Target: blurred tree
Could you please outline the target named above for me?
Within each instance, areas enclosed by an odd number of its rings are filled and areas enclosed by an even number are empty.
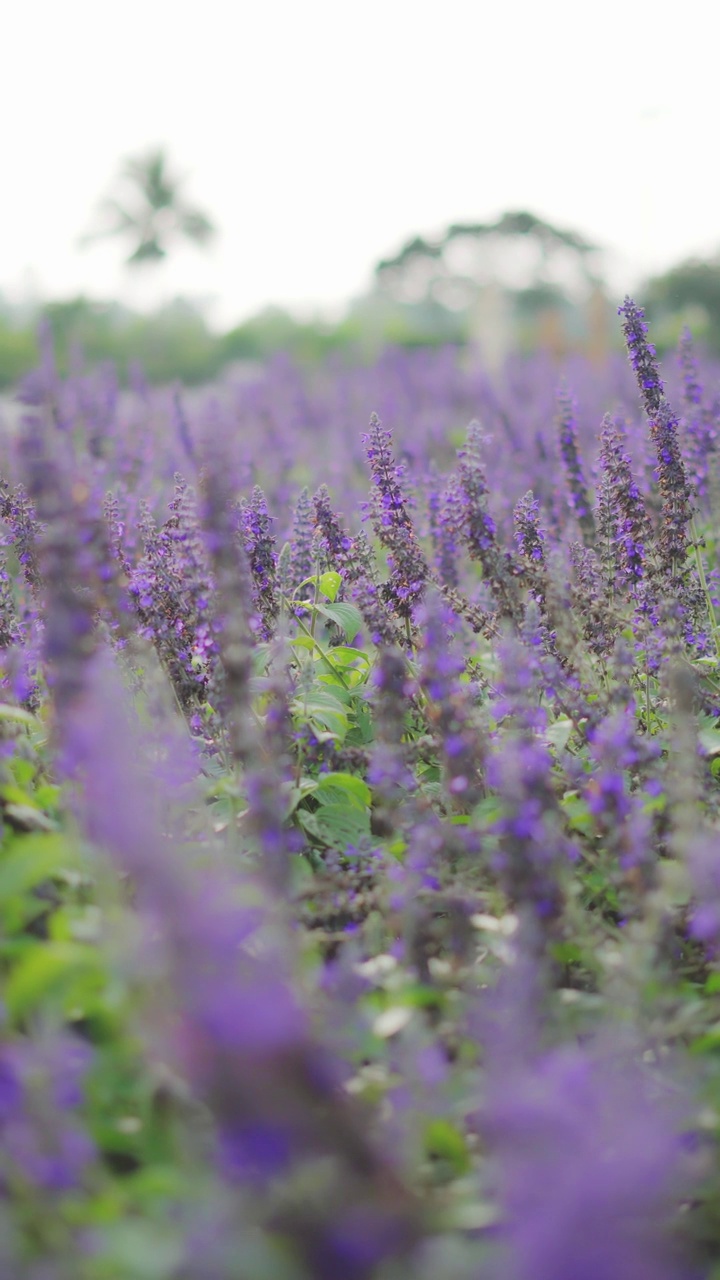
[[[375,272],[377,293],[409,308],[434,306],[462,323],[465,333],[478,342],[489,365],[500,363],[511,347],[543,347],[558,356],[587,339],[589,306],[602,287],[598,248],[573,231],[559,228],[526,211],[507,212],[494,222],[452,224],[434,241],[417,236],[409,240],[394,257],[378,262]]]
[[[215,234],[215,227],[205,213],[185,201],[182,195],[182,179],[170,171],[168,157],[161,147],[142,155],[128,158],[122,166],[117,181],[117,194],[105,198],[98,207],[98,226],[79,241],[85,247],[101,239],[120,238],[130,241],[131,251],[126,260],[128,266],[136,266],[164,259],[174,243],[184,240],[200,245],[208,243]]]
[[[713,351],[720,352],[720,254],[711,260],[690,259],[649,280],[643,291],[643,298],[649,317],[656,322],[655,339],[660,347],[674,345],[683,326],[689,324],[695,336],[701,338]]]
[[[452,310],[469,309],[480,291],[489,284],[498,284],[513,293],[524,294],[542,291],[556,295],[586,293],[597,283],[597,248],[575,232],[560,229],[526,211],[506,212],[496,222],[451,224],[438,239],[432,241],[416,236],[409,240],[394,257],[380,261],[375,270],[378,288],[400,301],[417,302],[429,297]]]
[[[38,356],[37,344],[34,332],[30,329],[20,328],[0,317],[0,389],[11,387],[37,362]]]
[[[206,382],[215,377],[225,360],[221,339],[209,330],[201,312],[187,300],[177,298],[149,314],[137,313],[115,302],[106,303],[81,297],[46,304],[40,313],[50,322],[59,372],[66,375],[71,368],[90,367],[109,361],[117,364],[120,377],[123,381],[130,365],[141,364],[150,383],[164,384],[179,378],[190,384]],[[2,340],[0,335],[0,379],[2,375]]]

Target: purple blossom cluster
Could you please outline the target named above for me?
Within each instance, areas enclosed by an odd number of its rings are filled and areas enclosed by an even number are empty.
[[[387,552],[387,560],[390,576],[383,589],[382,595],[401,619],[410,620],[414,606],[422,599],[429,574],[428,566],[418,541],[409,508],[409,499],[404,487],[404,468],[393,459],[391,434],[381,424],[377,416],[372,417],[368,434],[364,437],[365,449],[373,484],[368,510],[376,536]]]

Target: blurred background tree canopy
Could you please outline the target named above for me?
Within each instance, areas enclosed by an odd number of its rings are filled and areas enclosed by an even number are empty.
[[[720,354],[720,255],[709,260],[693,259],[682,262],[664,274],[651,279],[644,290],[648,314],[657,324],[657,340],[661,346],[668,346],[676,342],[682,327],[686,324],[690,326],[695,337],[716,354]]]
[[[12,387],[37,361],[36,327],[42,318],[50,322],[61,372],[83,361],[90,365],[113,360],[123,382],[138,363],[151,383],[205,384],[236,363],[264,361],[280,350],[299,362],[317,361],[336,351],[353,360],[369,359],[385,344],[413,347],[449,344],[479,346],[488,364],[500,363],[509,349],[544,349],[559,358],[576,349],[602,360],[617,339],[616,300],[608,297],[602,250],[572,230],[555,226],[525,210],[507,212],[492,223],[453,223],[433,237],[417,234],[375,265],[369,290],[349,303],[341,319],[300,318],[279,307],[267,308],[223,333],[209,326],[202,304],[179,296],[148,312],[85,297],[13,307],[0,296],[0,388]],[[164,149],[159,147],[123,162],[112,192],[98,205],[95,224],[82,242],[87,245],[109,238],[125,242],[127,269],[134,273],[166,261],[183,242],[207,247],[217,233],[211,218],[183,196],[184,180],[174,170]],[[675,344],[685,323],[701,343],[720,355],[720,256],[707,261],[693,259],[647,281],[638,294],[654,324],[654,335],[661,351]]]
[[[183,179],[171,171],[168,156],[161,146],[141,155],[127,158],[121,166],[115,185],[116,190],[101,201],[96,214],[96,227],[81,238],[81,245],[88,247],[99,240],[119,238],[128,242],[131,250],[125,261],[129,267],[161,261],[178,242],[185,241],[201,246],[209,243],[217,233],[213,223],[205,213],[185,200],[182,193]]]

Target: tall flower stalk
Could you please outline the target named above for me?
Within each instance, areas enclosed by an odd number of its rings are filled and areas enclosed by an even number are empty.
[[[661,523],[657,541],[659,556],[664,571],[673,579],[682,577],[688,549],[688,527],[692,518],[692,504],[693,492],[682,457],[679,436],[679,422],[664,394],[664,384],[660,377],[655,347],[647,338],[648,331],[643,309],[627,296],[618,313],[623,317],[623,328],[630,362],[634,370],[649,423],[657,459],[656,475],[662,502]]]
[[[409,625],[414,607],[423,597],[429,573],[429,568],[418,541],[409,507],[409,501],[404,482],[404,468],[395,462],[392,452],[392,438],[390,432],[383,428],[378,418],[372,415],[369,432],[363,438],[373,483],[368,509],[376,536],[387,552],[387,562],[390,573],[389,579],[382,587],[382,595],[398,616]]]
[[[565,471],[570,505],[579,524],[584,544],[588,547],[593,547],[595,538],[595,528],[590,499],[581,461],[578,444],[575,405],[567,388],[562,386],[558,394],[557,427],[560,453]]]
[[[485,439],[480,423],[474,420],[468,427],[465,445],[458,453],[458,474],[463,506],[462,517],[462,531],[471,559],[477,560],[498,604],[501,615],[518,623],[522,614],[517,583],[515,579],[512,558],[498,543],[495,523],[488,509],[489,492],[483,454]]]

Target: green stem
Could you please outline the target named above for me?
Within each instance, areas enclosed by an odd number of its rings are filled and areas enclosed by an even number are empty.
[[[690,521],[690,527],[699,579],[706,600],[706,604],[716,650],[720,659],[720,636],[713,602],[710,593],[700,550],[700,540],[694,514]]]
[[[408,648],[411,653],[413,647],[412,643],[411,626],[410,619],[408,615],[406,615],[405,620],[406,635]]]
[[[295,619],[300,630],[312,641],[313,647],[318,653],[327,666],[330,671],[338,678],[345,689],[350,689],[341,669],[337,667],[319,643],[310,628],[308,628],[301,618],[295,615]],[[316,613],[313,609],[313,619]],[[284,595],[281,599],[285,600]]]
[[[315,635],[316,623],[318,615],[316,607],[318,602],[319,592],[319,584],[320,568],[319,563],[316,563],[316,569],[314,586],[313,605],[311,616],[311,627],[310,629],[312,638],[315,639]]]

